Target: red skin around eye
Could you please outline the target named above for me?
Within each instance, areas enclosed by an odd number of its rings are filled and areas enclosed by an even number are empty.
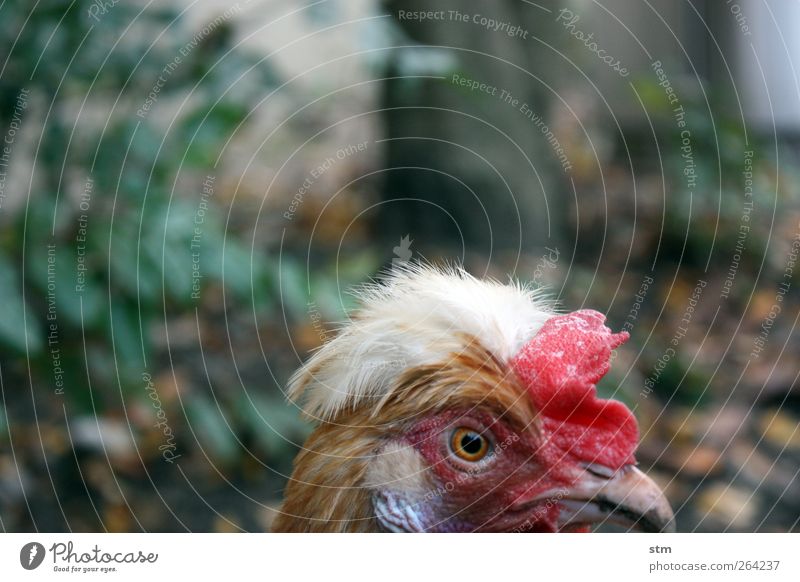
[[[415,425],[414,429],[406,436],[407,441],[418,449],[443,482],[465,482],[463,475],[464,467],[454,463],[447,448],[450,433],[457,428],[466,426],[480,432],[484,431],[493,443],[494,453],[500,456],[504,453],[523,448],[519,435],[493,416],[485,412],[458,410],[445,412],[423,420]],[[528,446],[518,454],[531,456],[536,448]]]
[[[613,334],[604,324],[604,317],[595,311],[581,311],[550,319],[510,362],[540,414],[541,430],[516,432],[500,417],[478,410],[451,410],[419,420],[403,438],[418,450],[435,476],[434,491],[421,505],[435,523],[459,531],[555,531],[559,512],[558,492],[569,488],[583,469],[582,463],[600,464],[616,470],[635,461],[633,454],[638,440],[638,427],[634,416],[622,402],[598,399],[595,385],[609,370],[611,352],[629,337],[626,333]],[[448,448],[449,434],[462,425],[491,435],[495,450],[486,462],[472,470],[457,461]]]
[[[524,346],[512,361],[512,366],[527,388],[536,407],[542,414],[544,427],[553,444],[570,455],[586,462],[601,464],[616,469],[636,461],[633,456],[638,439],[638,427],[634,416],[626,406],[619,401],[598,399],[595,384],[609,371],[611,352],[630,337],[625,332],[614,334],[604,325],[605,317],[596,311],[583,310],[549,319],[535,337]]]
[[[474,410],[448,411],[420,421],[404,438],[419,451],[434,474],[439,493],[431,498],[439,518],[468,525],[467,530],[506,531],[518,528],[540,531],[554,531],[559,508],[554,504],[534,513],[531,519],[531,508],[515,513],[514,507],[545,492],[569,486],[574,478],[571,459],[550,464],[551,458],[563,457],[563,453],[548,454],[537,431],[518,433],[502,420],[490,414]],[[454,461],[447,447],[448,437],[460,425],[484,431],[493,441],[493,450],[485,465],[476,465],[471,470],[468,463],[460,464]]]

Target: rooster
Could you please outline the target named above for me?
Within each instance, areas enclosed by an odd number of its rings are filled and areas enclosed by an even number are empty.
[[[535,290],[476,279],[460,269],[407,266],[392,273],[384,283],[366,287],[360,294],[361,307],[348,324],[295,373],[289,384],[289,398],[301,404],[305,415],[319,423],[298,455],[273,530],[315,532],[468,532],[477,531],[522,532],[588,531],[597,523],[615,523],[645,531],[672,530],[673,514],[661,490],[635,466],[638,426],[632,412],[619,401],[598,399],[595,384],[608,372],[612,351],[629,338],[627,333],[611,333],[602,314],[588,309],[561,315]]]

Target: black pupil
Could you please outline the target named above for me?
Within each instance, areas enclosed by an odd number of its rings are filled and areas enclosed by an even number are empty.
[[[482,444],[483,438],[479,434],[473,433],[468,433],[462,437],[460,444],[462,450],[468,454],[473,455],[479,453],[482,449]]]

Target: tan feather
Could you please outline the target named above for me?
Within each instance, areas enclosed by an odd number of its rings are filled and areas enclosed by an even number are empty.
[[[492,411],[520,430],[538,430],[539,425],[535,410],[524,389],[506,369],[473,338],[464,351],[439,364],[412,368],[403,373],[394,387],[374,407],[363,401],[355,410],[342,411],[333,419],[320,425],[309,438],[295,462],[295,470],[287,487],[284,505],[274,525],[274,531],[340,532],[377,531],[378,525],[373,516],[369,489],[365,481],[370,463],[387,439],[402,433],[407,424],[427,412],[433,413],[446,409],[480,407]]]
[[[378,527],[371,504],[371,491],[367,483],[371,462],[391,438],[399,435],[415,418],[447,409],[480,407],[490,410],[521,430],[538,430],[537,416],[530,400],[505,363],[552,315],[551,308],[527,288],[476,280],[461,270],[439,271],[431,268],[415,267],[396,273],[385,285],[367,288],[361,295],[363,306],[353,321],[309,360],[291,379],[289,394],[294,401],[305,400],[305,414],[321,422],[295,460],[295,469],[285,491],[285,501],[273,526],[274,531],[376,531]]]

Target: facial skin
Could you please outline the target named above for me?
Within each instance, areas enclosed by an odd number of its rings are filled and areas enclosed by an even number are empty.
[[[632,465],[611,468],[591,463],[593,459],[580,459],[576,452],[563,447],[546,426],[515,426],[487,410],[449,411],[422,419],[411,426],[393,445],[395,459],[385,464],[383,483],[374,484],[373,503],[379,522],[389,531],[493,531],[497,532],[528,531],[532,532],[585,531],[591,524],[603,521],[620,523],[646,530],[660,530],[668,527],[672,518],[671,510],[656,486]],[[407,468],[412,457],[420,468],[417,475],[401,479],[392,479],[392,467]],[[468,450],[460,450],[459,444],[466,444]]]

